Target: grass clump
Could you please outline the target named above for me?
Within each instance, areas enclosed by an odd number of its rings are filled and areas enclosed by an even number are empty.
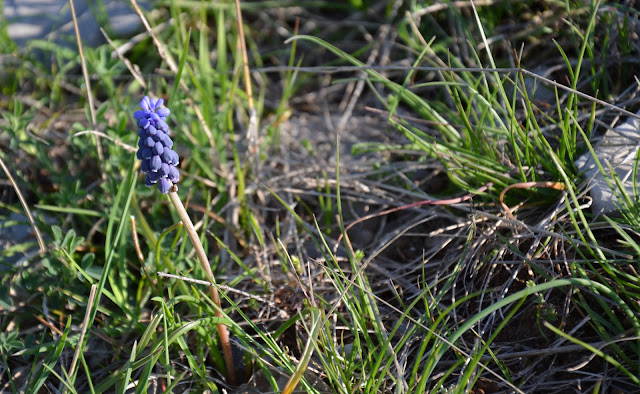
[[[49,42],[31,44],[54,60],[45,64],[31,52],[17,54],[11,45],[0,47],[11,60],[4,72],[19,81],[2,85],[1,159],[13,180],[1,184],[1,231],[23,229],[0,251],[1,390],[96,392],[196,391],[287,392],[542,392],[636,390],[640,384],[638,272],[637,154],[626,180],[605,159],[597,163],[619,205],[606,215],[593,211],[589,181],[576,161],[584,154],[597,157],[598,139],[620,119],[636,119],[635,82],[631,75],[636,13],[632,8],[589,2],[530,1],[497,3],[350,1],[338,6],[329,2],[198,3],[169,1],[139,16],[153,29],[117,56],[110,44],[78,52]],[[173,148],[180,156],[180,193],[222,294],[222,311],[208,295],[211,276],[196,264],[196,253],[168,200],[142,185],[134,155],[137,136],[131,113],[143,94],[165,99],[170,107]],[[226,364],[217,325],[230,330],[234,365]],[[79,72],[84,61],[89,79]],[[229,381],[230,367],[238,380]]]

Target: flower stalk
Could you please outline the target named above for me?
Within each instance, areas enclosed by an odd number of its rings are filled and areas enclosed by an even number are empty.
[[[220,318],[224,317],[221,306],[221,302],[215,279],[206,256],[204,249],[192,222],[185,209],[177,193],[177,187],[175,184],[169,191],[168,195],[170,200],[175,208],[178,215],[183,224],[188,235],[194,247],[200,263],[208,280],[214,285],[209,287],[210,295],[212,300],[216,306],[215,312],[215,316]],[[217,327],[226,367],[228,380],[231,385],[235,385],[235,373],[233,363],[232,351],[227,326],[218,322]]]

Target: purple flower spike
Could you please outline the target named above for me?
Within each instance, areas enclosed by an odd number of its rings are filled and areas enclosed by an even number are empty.
[[[134,111],[134,117],[139,128],[138,133],[140,138],[138,145],[139,149],[136,155],[138,159],[142,160],[141,171],[146,174],[145,183],[149,188],[157,184],[161,193],[166,194],[179,180],[180,176],[176,166],[179,162],[178,154],[172,150],[173,142],[169,136],[169,128],[165,121],[170,112],[169,108],[163,107],[164,99],[153,100],[146,96],[139,102],[142,110]]]

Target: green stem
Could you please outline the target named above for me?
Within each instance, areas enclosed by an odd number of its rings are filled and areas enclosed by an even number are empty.
[[[222,311],[220,297],[217,288],[216,282],[202,244],[196,232],[192,222],[185,209],[177,193],[177,186],[174,185],[168,194],[170,199],[178,214],[194,247],[201,265],[208,279],[214,285],[209,287],[211,298],[217,307],[214,312],[216,317],[224,317]],[[228,384],[235,385],[236,381],[228,329],[224,324],[218,322],[217,326],[227,371]]]

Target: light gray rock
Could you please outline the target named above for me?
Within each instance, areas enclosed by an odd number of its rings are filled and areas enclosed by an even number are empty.
[[[4,6],[2,10],[8,23],[8,34],[21,49],[25,49],[29,42],[36,39],[49,40],[59,43],[75,43],[75,35],[70,8],[68,0],[3,0]],[[100,31],[100,26],[115,37],[125,37],[130,36],[141,28],[140,20],[133,10],[128,0],[75,0],[74,5],[81,35],[84,45],[95,46],[106,42]],[[143,7],[147,2],[139,1],[139,5]],[[101,26],[101,21],[107,24]]]
[[[594,158],[589,151],[583,155],[576,161],[576,165],[586,176],[589,181],[588,188],[590,188],[589,193],[593,200],[592,210],[595,214],[608,213],[620,210],[621,206],[613,191],[616,190],[611,171],[612,168],[621,181],[627,194],[633,198],[633,187],[632,172],[637,151],[640,145],[640,118],[631,118],[624,123],[607,131],[600,142],[594,148],[596,155],[614,189],[609,184],[598,168]]]

